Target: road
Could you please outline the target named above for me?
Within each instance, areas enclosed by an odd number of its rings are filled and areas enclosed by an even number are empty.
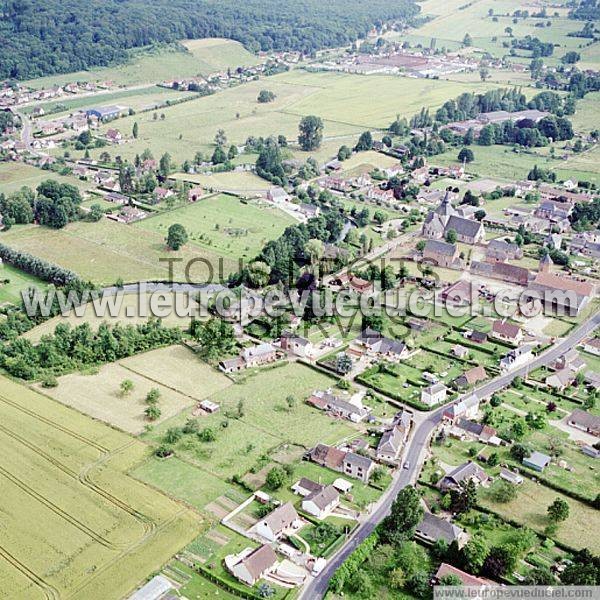
[[[300,596],[300,600],[314,600],[322,598],[326,593],[329,581],[335,572],[364,539],[369,536],[388,513],[392,503],[399,491],[404,487],[415,481],[422,465],[430,437],[434,429],[440,422],[445,406],[428,413],[416,413],[416,426],[404,459],[410,464],[410,469],[403,469],[397,472],[389,489],[380,499],[374,510],[360,525],[348,541],[328,563],[324,570],[305,587]],[[478,387],[469,393],[476,393],[480,398],[487,397],[507,387],[516,376],[526,376],[530,371],[551,363],[566,351],[574,347],[591,334],[600,324],[600,312],[596,312],[567,337],[538,356],[530,364],[501,375]]]

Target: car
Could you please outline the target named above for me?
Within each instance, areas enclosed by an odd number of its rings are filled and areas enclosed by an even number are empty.
[[[406,461],[403,466],[404,469],[407,470],[410,468],[410,463],[407,461]]]

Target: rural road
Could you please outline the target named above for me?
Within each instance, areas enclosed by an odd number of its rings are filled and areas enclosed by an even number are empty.
[[[388,513],[393,501],[401,489],[415,480],[423,462],[423,456],[431,434],[441,419],[445,405],[428,413],[416,413],[416,427],[404,458],[410,465],[410,469],[403,469],[397,472],[389,489],[380,499],[374,511],[362,522],[348,541],[331,559],[323,571],[306,586],[300,595],[299,600],[314,600],[323,598],[327,590],[329,581],[335,572],[348,557],[372,532]],[[531,371],[552,362],[569,349],[574,347],[593,332],[600,324],[600,312],[596,312],[563,340],[541,354],[527,365],[499,376],[468,393],[475,393],[481,398],[490,396],[508,386],[515,376],[525,376]]]

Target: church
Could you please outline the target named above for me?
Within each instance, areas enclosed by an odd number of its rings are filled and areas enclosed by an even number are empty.
[[[441,203],[434,211],[432,211],[428,214],[424,222],[422,230],[422,235],[427,238],[432,239],[444,239],[450,230],[456,231],[457,241],[469,244],[476,244],[485,241],[485,230],[483,225],[480,221],[465,218],[460,216],[450,202],[449,194],[447,191]]]

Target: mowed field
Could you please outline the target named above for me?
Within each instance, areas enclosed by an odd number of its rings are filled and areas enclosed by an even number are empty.
[[[165,119],[154,120],[151,112],[124,118],[110,125],[126,132],[131,130],[136,120],[139,126],[139,138],[121,146],[118,151],[123,157],[131,159],[148,147],[156,157],[168,151],[177,163],[192,159],[197,151],[213,153],[216,130],[224,129],[229,144],[243,145],[249,136],[285,135],[291,143],[290,148],[298,159],[305,159],[312,155],[320,159],[330,158],[342,144],[351,145],[365,129],[386,129],[398,113],[409,118],[423,106],[434,108],[465,91],[481,91],[494,86],[479,82],[465,83],[386,76],[368,76],[328,73],[309,73],[299,69],[224,90],[213,95],[163,109]],[[319,115],[324,121],[324,138],[322,147],[316,152],[309,153],[301,152],[296,143],[300,118],[309,114]],[[276,101],[266,104],[257,103],[257,95],[264,88],[276,94]],[[91,153],[95,158],[103,151],[97,148]]]
[[[19,304],[21,300],[21,292],[33,286],[43,289],[48,284],[30,275],[7,264],[0,264],[0,305],[7,303]]]
[[[95,418],[106,422],[132,434],[140,434],[148,423],[144,415],[146,394],[155,387],[160,393],[159,405],[162,415],[153,425],[158,424],[203,399],[232,385],[232,381],[203,362],[184,346],[174,346],[156,350],[103,366],[93,375],[76,373],[59,377],[57,387],[46,390],[40,389],[57,400]],[[133,391],[125,397],[120,392],[120,383],[127,378],[134,383]]]
[[[40,169],[36,167],[19,162],[0,162],[0,193],[8,194],[20,190],[24,185],[34,190],[43,181],[49,179],[53,179],[62,183],[66,183],[74,185],[83,191],[91,187],[90,182],[85,182],[74,177],[60,175],[50,171]]]
[[[138,222],[135,227],[139,229],[152,231],[165,237],[170,226],[175,223],[180,223],[186,228],[191,245],[235,259],[239,258],[252,259],[258,254],[266,242],[279,237],[286,227],[292,224],[296,221],[284,212],[265,201],[242,201],[236,197],[222,194],[210,197],[184,207],[148,218]]]
[[[261,59],[246,50],[240,43],[230,40],[218,38],[183,41],[180,49],[174,46],[165,48],[133,52],[130,61],[124,65],[60,75],[54,75],[24,82],[38,89],[56,84],[61,85],[74,81],[111,81],[118,85],[129,85],[158,82],[164,80],[210,74],[230,67],[247,66],[260,63]]]
[[[160,259],[177,258],[183,261],[174,264],[173,272],[175,280],[184,280],[184,270],[189,261],[201,259],[210,261],[217,271],[219,259],[223,260],[223,270],[226,274],[236,267],[232,261],[220,257],[215,253],[190,243],[178,252],[168,251],[164,240],[165,236],[152,231],[103,219],[97,223],[75,222],[60,230],[30,225],[13,227],[9,232],[0,232],[0,242],[72,270],[82,277],[100,285],[112,285],[120,276],[126,282],[145,280],[168,280],[169,271],[168,262],[160,262]],[[203,282],[208,276],[207,268],[196,262],[189,270],[190,276],[194,281]]]
[[[84,598],[91,600],[117,600],[128,595],[144,579],[158,569],[198,533],[200,523],[196,514],[128,475],[129,470],[146,456],[148,448],[128,436],[94,421],[8,379],[0,378],[0,477],[2,488],[0,507],[3,517],[2,534],[0,542],[0,576],[3,597],[33,599]]]
[[[210,191],[229,192],[250,197],[259,194],[264,194],[271,186],[270,182],[256,175],[250,171],[229,171],[227,172],[219,172],[208,174],[200,174],[178,173],[174,174],[170,178],[176,180],[200,185],[206,190]],[[238,160],[246,162],[255,162],[257,155],[241,155]]]

